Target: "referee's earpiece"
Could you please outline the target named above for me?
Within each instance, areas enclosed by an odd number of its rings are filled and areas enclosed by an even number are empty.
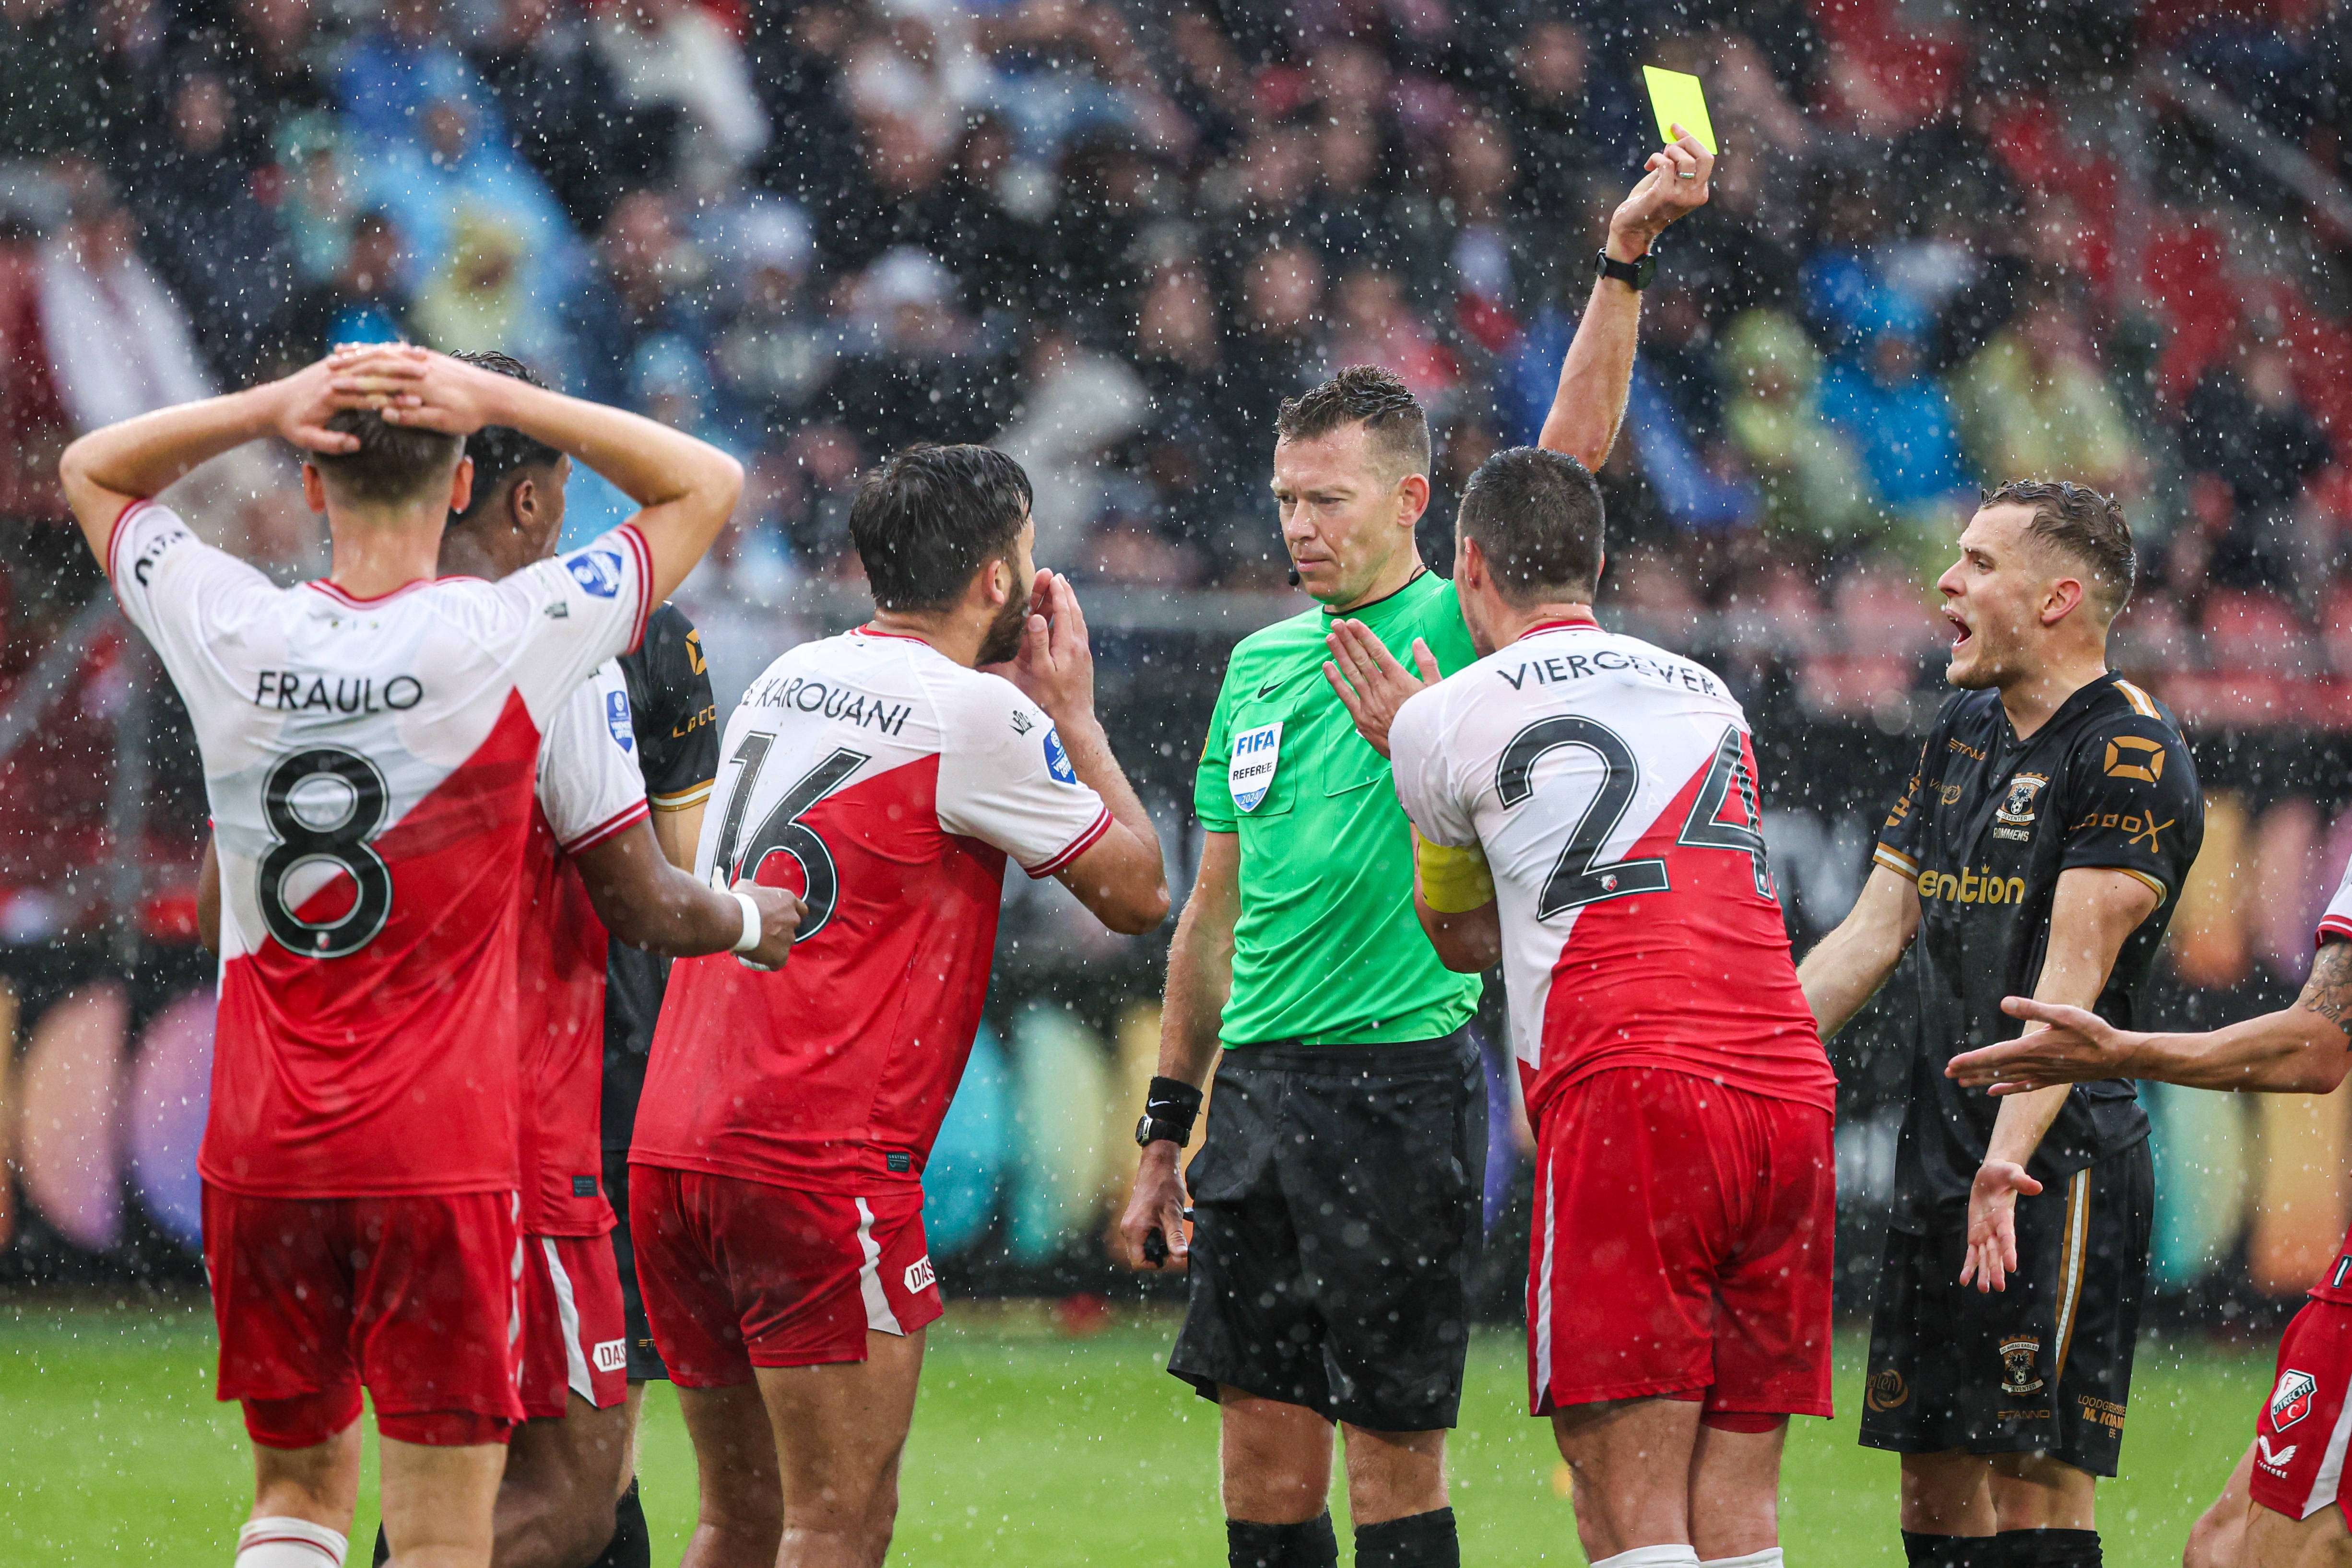
[[[1301,576],[1295,564],[1288,568],[1287,572],[1288,585],[1294,588],[1301,586]]]

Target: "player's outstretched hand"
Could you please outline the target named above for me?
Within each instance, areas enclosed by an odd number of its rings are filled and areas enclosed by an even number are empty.
[[[761,939],[754,948],[738,956],[747,967],[772,972],[782,967],[789,956],[805,910],[804,901],[786,889],[763,885],[746,880],[738,880],[731,890],[748,894],[759,907],[761,924]]]
[[[1980,1167],[1971,1186],[1968,1214],[1968,1249],[1958,1282],[1964,1286],[1973,1282],[1981,1292],[2006,1291],[2006,1278],[2018,1270],[2014,1212],[2017,1197],[2039,1195],[2043,1186],[2013,1162],[1988,1160]]]
[[[2023,1093],[2056,1085],[2133,1076],[2129,1060],[2131,1049],[2143,1036],[2120,1031],[2087,1009],[2013,996],[2004,998],[2002,1009],[2011,1017],[2049,1027],[2032,1030],[2018,1039],[1956,1055],[1948,1062],[1947,1075],[1968,1087],[1989,1087],[1994,1096]]]
[[[1672,127],[1679,138],[1648,158],[1645,175],[1612,214],[1609,234],[1622,255],[1643,255],[1667,225],[1707,203],[1716,159],[1680,124]]]
[[[1135,1270],[1186,1270],[1189,1264],[1190,1229],[1185,1216],[1187,1198],[1179,1165],[1181,1151],[1174,1143],[1161,1140],[1143,1148],[1129,1200],[1118,1226],[1120,1260]],[[1163,1249],[1156,1253],[1146,1243],[1156,1232]]]
[[[1409,697],[1441,679],[1439,666],[1424,641],[1416,637],[1412,648],[1420,676],[1405,669],[1374,633],[1360,621],[1336,619],[1325,639],[1332,657],[1322,665],[1325,674],[1364,739],[1383,758],[1390,756],[1389,731],[1395,714]]]
[[[985,668],[1013,682],[1058,726],[1070,727],[1094,717],[1094,671],[1087,626],[1074,591],[1065,576],[1040,569],[1033,584],[1030,610],[1020,651],[1012,661]]]
[[[516,385],[510,378],[411,344],[341,345],[326,361],[335,371],[334,388],[339,394],[367,400],[366,405],[377,408],[387,423],[468,435],[486,424],[497,423],[498,398]]]

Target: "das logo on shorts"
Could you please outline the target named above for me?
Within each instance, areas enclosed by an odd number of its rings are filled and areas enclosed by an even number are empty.
[[[2267,1408],[2273,1431],[2283,1432],[2310,1415],[2317,1387],[2315,1377],[2297,1370],[2288,1370],[2282,1373]]]
[[[1229,786],[1236,809],[1245,813],[1253,811],[1264,801],[1276,772],[1283,722],[1276,721],[1235,735],[1229,764]]]

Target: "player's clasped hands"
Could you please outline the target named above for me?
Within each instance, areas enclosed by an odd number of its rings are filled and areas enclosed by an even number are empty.
[[[377,409],[386,423],[454,434],[468,434],[497,420],[497,397],[512,389],[512,380],[414,344],[341,344],[324,361],[332,373],[332,390],[338,396],[358,400],[349,405]]]
[[[1368,627],[1355,620],[1336,619],[1325,640],[1332,656],[1321,667],[1363,738],[1383,758],[1390,756],[1389,729],[1396,713],[1412,695],[1442,679],[1436,658],[1423,639],[1416,638],[1412,648],[1419,676],[1407,670]]]

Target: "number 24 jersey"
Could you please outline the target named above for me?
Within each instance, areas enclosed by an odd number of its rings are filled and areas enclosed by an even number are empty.
[[[542,733],[590,671],[636,643],[646,613],[650,561],[633,524],[495,583],[470,579],[420,580],[373,600],[355,600],[324,580],[282,589],[248,565],[200,541],[169,509],[142,500],[117,520],[108,553],[109,574],[124,612],[151,639],[187,706],[199,743],[222,871],[221,969],[210,1105],[198,1166],[205,1181],[236,1193],[284,1197],[360,1197],[509,1190],[518,1185],[517,902]]]
[[[775,973],[754,972],[726,954],[677,961],[663,1002],[632,1144],[631,1162],[848,1194],[916,1186],[968,1058],[985,998],[1008,855],[1035,878],[1064,869],[1107,833],[1112,820],[1097,793],[1077,779],[1051,722],[1011,682],[961,666],[918,639],[858,631],[805,644],[781,656],[747,691],[724,729],[719,774],[698,851],[698,873],[720,887],[742,877],[800,893],[807,905],[789,962]]]
[[[1579,622],[1548,623],[1407,701],[1391,727],[1392,761],[1400,800],[1423,836],[1442,846],[1483,846],[1497,892],[1511,1032],[1532,1118],[1538,1119],[1559,1091],[1601,1070],[1662,1066],[1769,1096],[1834,1109],[1835,1081],[1798,982],[1761,834],[1751,742],[1743,711],[1709,670],[1654,646]]]

